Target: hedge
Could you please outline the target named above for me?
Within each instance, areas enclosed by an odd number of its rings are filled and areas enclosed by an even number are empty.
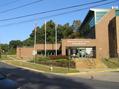
[[[75,64],[73,60],[63,59],[49,60],[51,59],[46,57],[42,57],[40,58],[35,59],[35,62],[39,64],[42,64],[52,66],[50,65],[55,66],[64,67],[68,67],[70,63],[70,68],[75,68]],[[30,61],[33,62],[34,62],[34,60]]]

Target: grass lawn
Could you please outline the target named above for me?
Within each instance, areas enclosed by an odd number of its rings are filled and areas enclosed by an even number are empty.
[[[35,64],[27,62],[24,62],[16,60],[5,60],[6,63],[13,64],[13,65],[25,67],[34,69],[47,72],[51,72],[50,70],[50,66],[48,66],[40,64]],[[57,67],[53,66],[53,71],[52,72],[55,73],[73,73],[78,72],[76,69],[70,68],[68,72],[68,68],[61,67]]]
[[[8,55],[1,55],[0,61],[1,60],[8,60],[10,59],[6,56]]]

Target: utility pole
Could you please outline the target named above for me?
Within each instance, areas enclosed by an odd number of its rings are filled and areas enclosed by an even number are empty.
[[[56,46],[55,53],[57,57],[57,28],[58,26],[59,25],[55,24],[55,48]]]
[[[46,39],[47,41],[46,34],[46,30],[47,28],[46,27],[47,25],[45,20],[45,58],[46,56],[46,50],[47,52],[46,47]]]

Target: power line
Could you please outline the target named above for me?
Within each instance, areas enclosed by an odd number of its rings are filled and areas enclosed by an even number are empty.
[[[18,19],[28,17],[37,15],[42,14],[53,12],[54,12],[67,9],[71,9],[71,8],[83,6],[97,3],[104,2],[104,0],[99,0],[100,1],[96,1],[94,2],[88,3],[77,5],[66,7],[52,10],[45,11],[37,13],[30,14],[16,17],[3,19],[0,19],[0,21],[5,21]],[[107,0],[105,0],[105,1],[109,1]],[[113,2],[116,0],[112,1]]]
[[[35,21],[35,19],[29,19],[31,20],[26,20],[18,22],[5,24],[4,25],[0,25],[0,27],[4,27],[13,25],[18,24],[26,23]]]
[[[44,0],[38,0],[33,2],[32,2],[22,5],[12,8],[6,10],[0,11],[0,14],[6,13],[11,11],[25,7],[30,5],[35,4]]]
[[[104,0],[100,0],[99,1],[91,2],[92,3],[87,3],[80,5],[71,6],[71,7],[62,8],[60,9],[65,9],[70,8],[82,6],[89,4],[97,3],[102,2],[104,2]],[[27,6],[27,4],[25,5],[20,6],[17,8],[18,7],[11,9],[6,10],[9,11],[16,9],[22,8],[23,6]],[[39,2],[39,0],[28,4],[29,6],[29,4],[33,4]],[[105,1],[109,1],[107,0],[105,0]],[[4,12],[6,12],[5,10]],[[1,13],[1,12],[0,11],[0,13]]]
[[[119,2],[117,1],[114,1],[110,2],[104,3],[100,5],[93,5],[89,7],[86,7],[79,9],[74,10],[61,13],[48,16],[46,16],[39,19],[41,19],[54,17],[62,15],[71,13],[81,11],[82,10],[91,8],[96,7],[102,6],[116,2]]]
[[[43,19],[47,18],[54,17],[61,15],[68,14],[73,12],[77,12],[82,10],[87,9],[94,7],[102,6],[113,3],[114,2],[107,2],[109,3],[105,3],[100,5],[92,5],[91,7],[87,7],[83,8],[70,11],[57,14],[52,15],[39,18],[39,19]],[[31,19],[33,20],[27,20],[16,23],[17,24],[24,22],[23,23],[34,21],[36,19]],[[6,25],[11,25],[13,24],[13,23],[9,24]],[[2,26],[6,26],[5,25],[1,25],[0,27]]]
[[[110,2],[109,2],[97,5],[93,5],[89,7],[86,7],[79,9],[74,10],[61,13],[48,16],[45,16],[38,19],[44,19],[48,18],[55,17],[66,14],[68,14],[81,11],[82,10],[91,8],[96,7],[102,6],[113,3],[114,1]],[[5,27],[13,25],[18,24],[26,23],[35,21],[35,19],[29,19],[31,20],[20,21],[22,22],[11,23],[3,25],[0,25],[0,27]],[[116,1],[115,0],[115,2],[116,2]]]

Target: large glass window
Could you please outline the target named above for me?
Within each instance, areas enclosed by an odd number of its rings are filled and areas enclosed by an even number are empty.
[[[85,19],[84,23],[83,21],[83,26],[80,28],[83,30],[80,30],[81,36],[84,38],[88,38],[95,39],[95,18],[94,14],[95,16],[94,11],[90,11],[90,12]]]
[[[95,18],[94,17],[90,20],[89,24],[90,28],[94,27],[95,23]]]
[[[119,16],[119,10],[116,10],[116,16]]]
[[[69,48],[67,48],[67,51],[69,51],[70,50],[70,54],[69,54],[71,57],[80,58],[81,57],[81,58],[95,58],[96,57],[96,48],[95,47],[69,47]],[[68,53],[68,52],[67,53]],[[67,54],[68,55],[68,54]]]
[[[108,12],[96,12],[96,23],[99,23],[97,22],[101,20],[101,18]]]

